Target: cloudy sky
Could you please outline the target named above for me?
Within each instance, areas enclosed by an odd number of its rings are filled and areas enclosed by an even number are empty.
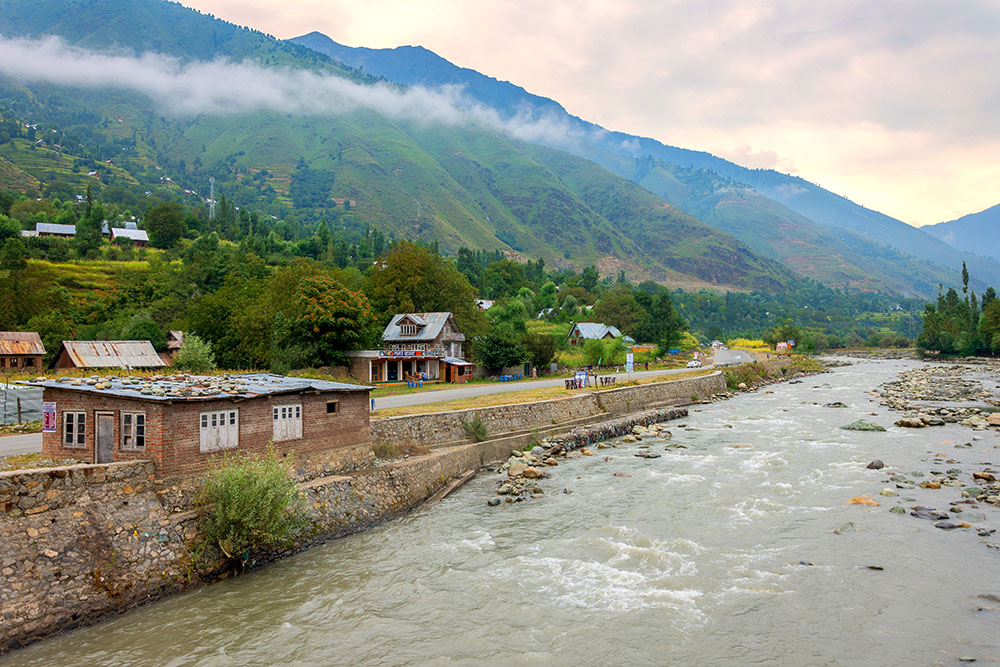
[[[1000,2],[890,0],[814,2],[704,0],[421,0],[185,0],[185,4],[238,24],[252,26],[284,39],[317,30],[344,44],[377,48],[419,44],[458,64],[513,83],[562,103],[572,113],[612,129],[655,138],[670,144],[709,151],[748,166],[773,168],[799,175],[860,203],[916,225],[945,221],[1000,204]]]

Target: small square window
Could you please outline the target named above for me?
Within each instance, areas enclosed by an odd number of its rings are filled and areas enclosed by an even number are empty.
[[[335,401],[328,401],[326,405],[327,410],[326,410],[328,414],[335,414],[339,413],[339,401],[333,400]]]

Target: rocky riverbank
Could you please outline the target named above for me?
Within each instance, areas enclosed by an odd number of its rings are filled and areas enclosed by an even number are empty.
[[[955,423],[977,430],[1000,427],[1000,413],[989,410],[987,406],[1000,407],[1000,395],[985,386],[984,381],[996,382],[989,372],[980,367],[968,365],[932,365],[917,368],[902,372],[897,380],[885,383],[877,390],[882,399],[881,405],[905,414],[895,423],[898,427],[919,428]]]
[[[664,437],[670,434],[661,423],[687,416],[689,411],[683,407],[648,411],[624,418],[607,421],[578,428],[564,435],[544,439],[529,451],[513,450],[509,459],[498,467],[498,474],[506,473],[507,478],[497,482],[496,493],[508,503],[520,502],[532,498],[542,497],[545,492],[538,481],[552,476],[546,469],[558,466],[560,458],[595,455],[588,446],[596,444],[596,449],[605,449],[617,446],[604,444],[605,440],[623,436],[627,442],[637,442],[644,436]],[[635,455],[654,459],[660,455],[645,447]],[[501,503],[500,498],[492,498],[488,504],[495,506]],[[562,491],[569,494],[568,488]]]

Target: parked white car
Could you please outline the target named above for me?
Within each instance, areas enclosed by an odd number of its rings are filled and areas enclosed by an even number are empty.
[[[702,367],[702,362],[699,360],[691,360],[687,362],[687,367],[689,368],[693,368]]]

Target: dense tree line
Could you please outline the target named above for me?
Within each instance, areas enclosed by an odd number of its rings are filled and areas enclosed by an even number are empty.
[[[963,262],[962,276],[963,282],[961,297],[952,286],[945,292],[942,285],[935,303],[926,304],[923,315],[923,331],[917,340],[918,347],[922,352],[964,356],[985,355],[1000,355],[1000,304],[994,287],[990,286],[979,297],[969,289],[969,273]]]

